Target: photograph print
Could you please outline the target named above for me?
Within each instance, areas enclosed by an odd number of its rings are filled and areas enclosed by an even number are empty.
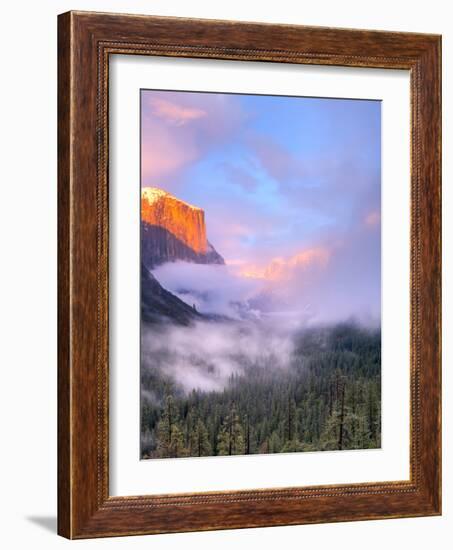
[[[381,447],[381,101],[370,100],[151,90],[140,90],[141,143],[141,226],[140,459],[156,459],[375,449]]]

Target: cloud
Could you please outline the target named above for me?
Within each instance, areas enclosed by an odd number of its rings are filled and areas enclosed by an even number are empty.
[[[307,168],[302,159],[302,154],[296,156],[269,136],[263,136],[255,134],[251,134],[248,139],[248,144],[254,152],[256,158],[259,163],[273,179],[278,182],[282,182],[286,180],[301,179],[307,172]]]
[[[237,260],[228,265],[209,265],[181,262],[167,263],[155,269],[154,274],[161,284],[188,304],[193,305],[202,313],[219,315],[238,320],[253,320],[262,322],[267,319],[282,329],[291,330],[315,323],[336,322],[351,318],[367,323],[377,324],[380,318],[380,232],[358,230],[340,234],[325,235],[324,240],[291,256],[275,258],[268,264],[250,264]]]
[[[207,113],[201,109],[186,107],[173,102],[158,98],[151,98],[149,101],[153,113],[158,117],[176,126],[181,126],[190,121],[198,119],[207,116]]]
[[[354,318],[366,324],[379,324],[381,315],[381,287],[380,283],[381,263],[381,250],[380,231],[363,231],[359,226],[340,235],[334,234],[324,236],[323,242],[319,244],[321,250],[328,250],[326,258],[313,256],[310,261],[294,264],[290,270],[285,272],[286,278],[270,280],[264,295],[269,294],[272,298],[267,310],[294,311],[304,312],[304,322],[316,323],[337,322],[350,318]],[[253,308],[261,305],[252,302]]]
[[[141,101],[142,110],[141,115],[142,128],[141,151],[141,181],[143,186],[162,186],[167,183],[166,190],[177,194],[187,174],[187,170],[211,151],[224,144],[231,136],[237,132],[244,120],[244,116],[238,104],[227,96],[220,94],[177,92],[167,92],[147,90],[142,92]]]
[[[270,134],[266,133],[248,132],[246,145],[254,157],[257,165],[275,185],[270,188],[275,196],[275,202],[281,202],[281,208],[285,210],[288,222],[302,216],[317,220],[323,225],[342,225],[343,230],[347,224],[362,223],[362,219],[370,212],[380,210],[380,157],[378,145],[372,143],[374,138],[364,136],[362,141],[351,141],[351,137],[342,139],[325,136],[316,147],[310,148],[298,144],[297,139],[278,141]]]
[[[307,249],[289,258],[278,257],[273,259],[269,264],[263,267],[251,266],[244,266],[241,270],[241,275],[247,278],[258,279],[265,279],[271,281],[279,281],[291,279],[296,271],[300,274],[301,271],[309,269],[315,266],[323,268],[327,266],[331,253],[329,249],[321,247],[317,247]]]
[[[241,187],[246,191],[251,192],[255,191],[260,184],[259,179],[249,171],[238,165],[233,164],[225,162],[220,165],[220,167],[224,172],[226,178],[232,183]]]
[[[190,305],[195,305],[198,310],[203,313],[221,315],[236,319],[246,316],[253,316],[254,312],[247,308],[248,299],[257,293],[262,286],[261,282],[238,276],[229,266],[197,264],[185,262],[171,262],[158,267],[152,272],[162,285]]]
[[[265,325],[246,323],[199,322],[189,327],[166,327],[157,336],[155,328],[143,327],[141,336],[142,348],[142,369],[159,369],[176,381],[185,392],[193,390],[218,391],[224,388],[233,374],[240,375],[248,367],[279,369],[289,367],[294,347],[291,333],[271,330]]]
[[[142,138],[141,148],[142,150],[141,165],[142,181],[147,181],[159,184],[162,178],[180,169],[196,159],[198,155],[197,149],[193,143],[189,141],[184,144],[175,139],[168,131],[167,129],[155,124],[148,124],[146,131]]]

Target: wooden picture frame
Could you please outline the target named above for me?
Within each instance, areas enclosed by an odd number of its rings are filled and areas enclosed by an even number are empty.
[[[326,28],[80,12],[60,14],[58,22],[58,332],[58,533],[68,538],[81,538],[298,524],[437,515],[441,514],[441,70],[441,38],[435,35]],[[109,194],[108,181],[108,104],[109,58],[110,54],[204,58],[410,70],[411,120],[411,265],[410,288],[411,317],[410,402],[410,481],[342,485],[127,497],[109,497],[109,432],[108,247]]]

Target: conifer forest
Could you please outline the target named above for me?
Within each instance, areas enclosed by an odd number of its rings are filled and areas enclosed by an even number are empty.
[[[308,329],[300,334],[288,365],[283,366],[249,364],[240,372],[234,372],[227,379],[223,388],[209,391],[197,389],[186,391],[170,376],[158,368],[142,370],[142,451],[142,458],[167,458],[276,453],[309,451],[380,448],[380,424],[380,330],[362,328],[352,323],[345,323],[330,327]],[[209,364],[205,366],[209,377]]]

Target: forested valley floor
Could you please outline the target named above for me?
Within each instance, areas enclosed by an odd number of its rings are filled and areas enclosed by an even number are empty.
[[[297,335],[290,363],[287,368],[275,368],[271,361],[265,364],[248,364],[241,370],[230,375],[222,389],[213,391],[194,389],[188,391],[180,386],[174,376],[170,376],[156,359],[157,368],[141,368],[141,458],[166,458],[277,453],[309,451],[380,448],[381,442],[381,334],[379,329],[367,329],[353,323],[343,323],[334,326],[308,329]]]

